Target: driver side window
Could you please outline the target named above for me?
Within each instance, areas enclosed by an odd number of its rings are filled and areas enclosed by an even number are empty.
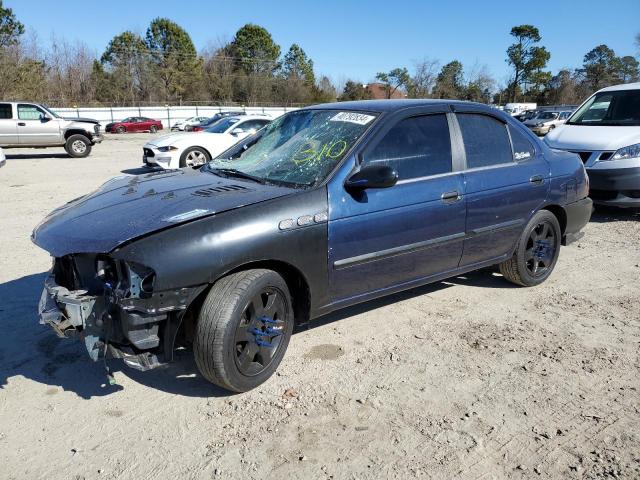
[[[45,115],[44,111],[34,105],[20,104],[18,106],[18,118],[22,120],[40,120],[41,116]]]
[[[389,165],[397,171],[400,180],[418,178],[452,172],[452,157],[449,130],[447,119],[444,114],[432,114],[403,119],[390,129],[381,140],[365,158],[365,164],[380,164]]]

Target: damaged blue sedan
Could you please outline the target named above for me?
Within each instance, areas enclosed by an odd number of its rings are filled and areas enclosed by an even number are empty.
[[[576,238],[589,220],[592,208],[585,169],[578,155],[550,150],[519,122],[485,105],[452,101],[390,100],[339,103],[315,106],[288,113],[200,168],[162,171],[112,179],[95,191],[55,210],[33,231],[33,241],[53,256],[53,265],[40,300],[40,320],[62,336],[80,334],[92,359],[121,358],[128,366],[145,371],[171,361],[177,345],[192,345],[197,365],[204,378],[226,389],[242,393],[261,384],[273,374],[283,358],[295,326],[343,307],[496,264],[506,280],[521,286],[536,286],[551,276],[562,246]]]

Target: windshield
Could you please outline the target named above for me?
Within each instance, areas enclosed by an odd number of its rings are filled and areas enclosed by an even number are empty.
[[[55,118],[63,118],[61,117],[50,109],[49,107],[42,105],[42,108],[48,112],[51,115]]]
[[[209,133],[223,133],[227,130],[233,125],[240,120],[236,118],[224,118],[214,123],[208,128],[205,131]]]
[[[558,113],[552,112],[543,112],[539,114],[538,115],[536,118],[542,120],[550,120],[555,119],[558,117]]]
[[[640,90],[623,90],[619,91],[605,92],[598,93],[591,97],[569,120],[566,124],[574,125],[617,126],[640,126]]]
[[[355,112],[343,112],[335,110],[300,110],[285,114],[274,121],[248,140],[239,144],[226,152],[223,158],[214,159],[208,163],[207,169],[234,169],[262,180],[276,182],[309,186],[325,179],[366,130],[377,116]]]

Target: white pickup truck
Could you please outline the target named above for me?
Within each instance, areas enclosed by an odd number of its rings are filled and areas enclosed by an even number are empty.
[[[46,107],[35,103],[25,102],[0,102],[0,147],[13,148],[32,148],[63,147],[70,156],[79,158],[88,156],[94,144],[100,143],[103,139],[99,122],[95,120],[82,118],[65,118],[61,117]]]

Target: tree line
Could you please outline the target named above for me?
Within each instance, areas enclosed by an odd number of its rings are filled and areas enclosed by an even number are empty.
[[[203,102],[222,104],[267,105],[300,105],[338,100],[355,100],[371,98],[371,90],[359,80],[349,79],[337,86],[326,76],[316,74],[313,61],[298,43],[283,51],[265,28],[250,23],[241,27],[230,40],[197,51],[188,32],[169,18],[155,18],[143,35],[130,31],[121,32],[110,41],[101,55],[97,57],[86,44],[53,37],[45,50],[37,39],[25,33],[25,27],[0,0],[0,100],[25,99],[59,106],[80,105],[122,105]],[[412,69],[397,67],[388,72],[379,72],[375,77],[388,98],[399,95],[414,98],[449,98],[501,104],[511,101],[535,101],[542,104],[577,104],[593,91],[611,84],[638,81],[640,72],[638,60],[632,56],[619,57],[608,45],[598,45],[584,55],[582,66],[572,69],[563,69],[553,74],[547,67],[551,54],[541,43],[541,34],[534,25],[514,26],[510,33],[514,40],[505,53],[511,72],[510,76],[499,83],[483,64],[466,67],[457,59],[441,65],[438,60],[426,58],[414,64]],[[640,50],[640,33],[635,42]]]

